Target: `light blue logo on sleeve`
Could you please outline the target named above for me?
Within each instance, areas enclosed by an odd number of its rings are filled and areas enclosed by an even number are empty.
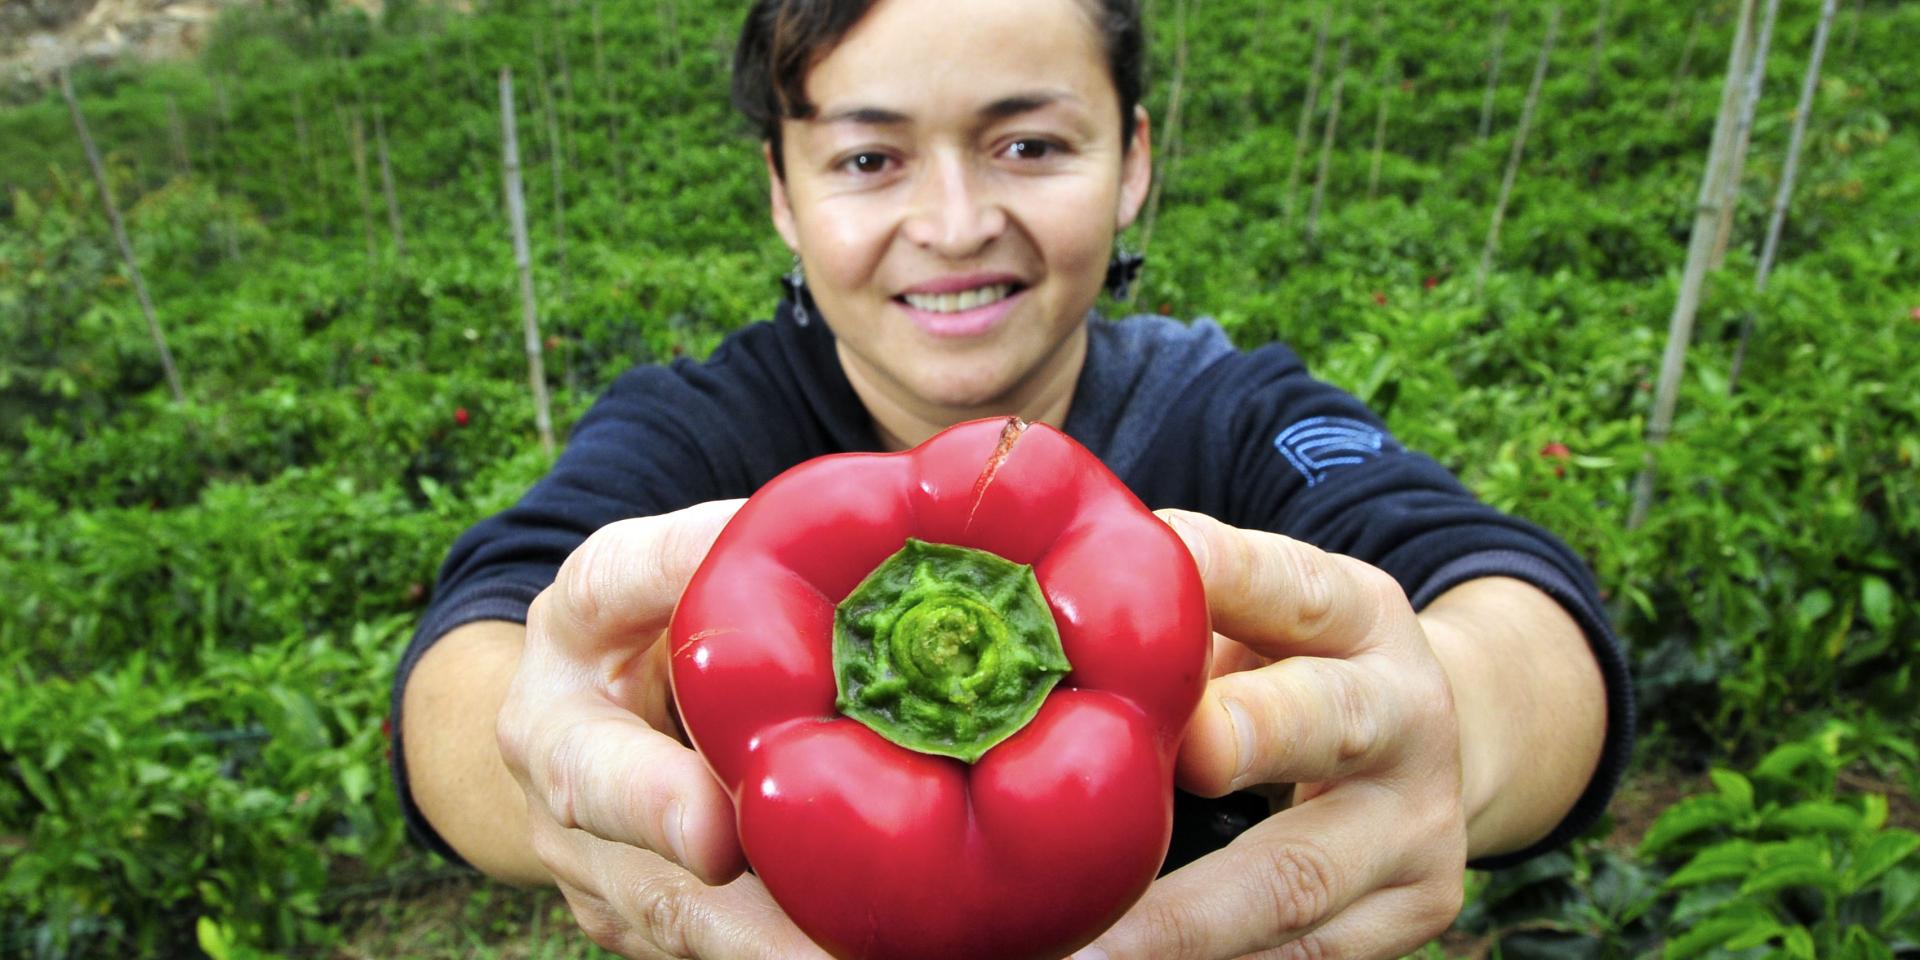
[[[1274,445],[1306,480],[1310,488],[1325,479],[1328,468],[1356,464],[1379,455],[1386,440],[1383,432],[1361,421],[1340,417],[1314,417],[1296,423],[1281,431],[1274,440]]]

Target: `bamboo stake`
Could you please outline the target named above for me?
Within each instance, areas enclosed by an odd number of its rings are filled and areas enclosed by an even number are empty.
[[[1497,17],[1492,40],[1486,86],[1476,140],[1482,144],[1490,137],[1492,117],[1505,41],[1509,26],[1509,12],[1503,9]]]
[[[1475,300],[1481,299],[1490,270],[1505,212],[1515,182],[1537,104],[1549,66],[1550,57],[1560,24],[1560,10],[1557,4],[1549,7],[1546,31],[1535,67],[1496,203],[1475,282]]]
[[[1343,96],[1345,77],[1350,51],[1350,38],[1343,36],[1336,65],[1328,115],[1323,134],[1316,178],[1306,226],[1306,237],[1309,245],[1317,242],[1320,215],[1323,208],[1330,167],[1330,159],[1337,132]]]
[[[1332,9],[1323,5],[1321,20],[1312,56],[1308,89],[1296,128],[1293,156],[1289,167],[1285,197],[1283,220],[1290,223],[1295,211],[1299,172],[1308,148],[1312,119],[1316,112],[1324,62],[1325,47],[1330,32]]]
[[[1163,155],[1160,173],[1154,178],[1141,231],[1141,256],[1149,250],[1160,204],[1166,184],[1171,178],[1180,147],[1180,114],[1189,49],[1186,28],[1188,0],[1177,0],[1175,8],[1176,30],[1175,70],[1169,93],[1168,117],[1166,126],[1168,146]],[[1136,282],[1128,292],[1127,306],[1131,307],[1138,297],[1142,285]],[[1123,131],[1123,136],[1128,135],[1129,131]]]
[[[225,87],[219,75],[216,71],[209,76],[216,103],[216,136],[223,147],[231,133],[232,123],[230,104]],[[223,250],[226,259],[230,262],[238,259],[237,228],[233,216],[232,205],[222,197],[221,204]],[[245,170],[235,163],[233,171],[236,192],[244,197]],[[209,165],[213,170],[213,187],[217,195],[221,193],[217,166]]]
[[[1798,163],[1806,129],[1813,107],[1822,63],[1837,5],[1837,0],[1823,0],[1820,20],[1816,29],[1811,57],[1803,82],[1791,132],[1786,161],[1770,217],[1755,281],[1755,291],[1764,290],[1772,268],[1797,175]],[[1728,380],[1728,394],[1736,391],[1755,321],[1755,313],[1751,309],[1744,315]]]
[[[1587,98],[1590,102],[1597,96],[1601,77],[1605,67],[1611,0],[1600,0],[1594,34],[1592,57],[1590,64]]]
[[[367,262],[367,274],[370,279],[375,272],[379,259],[377,247],[375,221],[366,154],[363,124],[357,109],[344,108],[336,104],[336,112],[348,135],[350,154],[355,173],[356,193],[360,208]]]
[[[1683,102],[1687,102],[1685,96],[1687,75],[1689,71],[1692,57],[1696,49],[1705,19],[1704,11],[1695,11],[1673,80],[1670,85],[1671,94],[1663,115],[1671,121]]]
[[[166,99],[169,125],[169,135],[177,174],[181,176],[191,176],[193,172],[190,152],[184,123],[176,98],[173,94],[168,94]]]
[[[1367,193],[1368,201],[1375,199],[1381,174],[1390,103],[1399,82],[1398,62],[1389,56],[1383,69]]]
[[[544,47],[536,33],[536,69],[537,93],[548,147],[547,151],[551,176],[556,259],[560,281],[559,302],[566,303],[570,300],[570,284],[567,266],[566,208],[563,185],[564,168],[566,164],[565,149],[549,78],[543,66],[544,56],[537,53]]]
[[[377,104],[374,108],[374,122],[378,162],[391,234],[397,259],[404,259],[406,255],[403,224],[389,157],[388,139],[385,132],[383,114]]]
[[[72,88],[67,70],[63,67],[58,72],[58,83],[94,177],[101,201],[151,335],[174,402],[185,402],[184,390],[170,350],[155,311],[113,195],[104,165],[86,124],[80,107]]]
[[[1651,506],[1656,478],[1656,454],[1671,432],[1679,385],[1706,274],[1717,211],[1714,204],[1729,168],[1730,143],[1723,144],[1724,137],[1716,136],[1699,190],[1688,255],[1670,324],[1652,411],[1647,428],[1647,447],[1640,473],[1636,477],[1627,528],[1636,531],[1644,522]],[[1717,128],[1729,134],[1732,126],[1726,113],[1735,105],[1736,89],[1744,78],[1743,66],[1747,61],[1741,47],[1749,42],[1754,0],[1742,0],[1734,47],[1723,84],[1722,115],[1716,122]]]
[[[1720,210],[1709,266],[1709,270],[1716,270],[1722,265],[1738,205],[1739,189],[1749,148],[1754,117],[1763,92],[1764,78],[1772,34],[1780,0],[1768,0],[1759,35],[1753,51],[1742,92],[1742,107],[1734,135],[1730,172],[1722,188],[1724,192],[1719,204]]]
[[[535,298],[523,194],[515,115],[511,69],[503,67],[499,74],[499,94],[503,139],[504,186],[522,303],[524,342],[528,363],[530,388],[535,406],[536,425],[544,452],[550,457],[554,450],[550,405],[546,384]]]

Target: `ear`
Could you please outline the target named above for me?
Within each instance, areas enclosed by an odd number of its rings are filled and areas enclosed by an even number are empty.
[[[1116,230],[1124,230],[1134,222],[1146,200],[1152,180],[1152,159],[1149,115],[1144,105],[1136,105],[1133,128],[1129,133],[1133,140],[1124,158],[1116,220]]]
[[[770,185],[770,205],[771,217],[775,227],[791,251],[797,256],[799,252],[797,232],[792,210],[783,180],[774,162],[771,143],[763,140],[762,152]]]

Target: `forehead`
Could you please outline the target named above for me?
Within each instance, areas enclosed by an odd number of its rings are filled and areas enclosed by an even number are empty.
[[[824,113],[856,101],[916,115],[949,107],[966,110],[1014,91],[1052,88],[1072,93],[1091,106],[1117,101],[1101,38],[1083,0],[881,0],[806,74],[806,98]]]

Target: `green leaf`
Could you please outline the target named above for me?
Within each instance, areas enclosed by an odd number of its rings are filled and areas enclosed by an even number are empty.
[[[1833,764],[1828,755],[1811,744],[1804,742],[1795,742],[1782,745],[1769,752],[1752,771],[1753,777],[1787,785],[1804,785],[1796,778],[1800,771],[1811,765],[1816,766],[1823,772]]]
[[[1709,772],[1710,778],[1722,796],[1726,797],[1733,811],[1739,814],[1751,813],[1754,808],[1754,792],[1750,781],[1739,773],[1721,769],[1714,769]]]
[[[1847,872],[1846,892],[1850,893],[1862,888],[1920,849],[1920,835],[1906,830],[1894,829],[1875,835],[1856,856],[1851,868]]]
[[[230,929],[207,916],[203,915],[198,918],[196,925],[196,937],[201,950],[212,960],[226,960],[230,957],[233,941]]]
[[[1740,889],[1741,896],[1755,896],[1792,887],[1810,887],[1837,892],[1841,889],[1841,880],[1828,865],[1814,861],[1796,860],[1776,863],[1758,870]]]
[[[1788,955],[1803,960],[1816,960],[1817,952],[1811,932],[1803,926],[1796,926],[1786,931],[1785,945]]]
[[[1782,828],[1793,833],[1822,832],[1850,835],[1862,831],[1864,827],[1861,813],[1843,804],[1825,801],[1809,801],[1766,814],[1764,820],[1767,825]]]
[[[1886,580],[1878,576],[1868,575],[1861,580],[1860,610],[1875,628],[1883,630],[1891,628],[1894,618],[1894,597],[1892,589]]]
[[[1857,923],[1848,927],[1839,955],[1842,960],[1894,960],[1895,956],[1890,946],[1878,936]]]
[[[1666,889],[1675,889],[1742,877],[1753,871],[1754,843],[1743,839],[1734,839],[1707,848],[1699,852],[1684,866],[1669,877],[1665,883]]]
[[[1639,849],[1643,855],[1658,854],[1687,836],[1715,827],[1731,825],[1736,819],[1725,798],[1717,794],[1687,797],[1674,804],[1661,814],[1649,830]]]
[[[38,768],[23,759],[16,761],[15,766],[27,788],[49,813],[58,813],[61,809],[59,797],[50,783]]]
[[[1802,595],[1797,605],[1797,612],[1803,624],[1810,625],[1817,621],[1831,611],[1834,605],[1832,595],[1824,589],[1816,588]]]
[[[1788,931],[1783,925],[1773,922],[1768,922],[1754,925],[1725,941],[1722,945],[1722,949],[1728,952],[1736,952],[1751,949],[1766,943],[1776,937],[1784,934]]]
[[[1664,956],[1665,960],[1685,960],[1721,946],[1732,938],[1740,935],[1759,925],[1772,924],[1772,921],[1750,915],[1717,915],[1694,925],[1685,933],[1669,941]]]

